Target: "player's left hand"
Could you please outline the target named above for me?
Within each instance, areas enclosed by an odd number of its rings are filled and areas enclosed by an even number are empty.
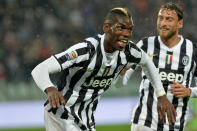
[[[174,107],[169,101],[166,96],[167,95],[162,95],[164,96],[160,96],[158,99],[158,103],[157,107],[159,118],[162,120],[163,124],[166,123],[166,115],[167,113],[167,117],[168,119],[169,125],[172,125],[172,123],[175,123],[175,116],[177,116],[177,113]]]
[[[191,93],[191,89],[189,88],[184,87],[184,86],[179,83],[172,81],[173,84],[171,85],[171,89],[168,89],[169,92],[170,90],[172,94],[173,94],[177,97],[181,97],[181,98],[190,96]]]

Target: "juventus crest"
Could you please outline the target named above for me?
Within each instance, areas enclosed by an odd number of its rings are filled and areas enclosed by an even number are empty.
[[[183,56],[182,60],[182,64],[186,66],[187,64],[188,66],[189,60],[189,56],[185,55],[186,56]]]

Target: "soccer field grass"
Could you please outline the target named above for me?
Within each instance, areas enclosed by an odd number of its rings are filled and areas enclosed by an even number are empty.
[[[96,126],[96,131],[130,131],[130,126],[129,124],[127,125],[108,125],[100,126]],[[43,128],[26,128],[21,129],[0,129],[0,131],[45,131],[45,129]],[[197,122],[196,121],[193,123],[192,123],[189,122],[184,131],[196,131],[197,129],[197,127],[193,125],[197,125],[195,124],[193,124]]]
[[[130,131],[130,125],[107,125],[103,126],[96,126],[96,130],[99,131]],[[25,129],[5,129],[1,130],[0,128],[0,131],[45,131],[45,129],[43,128],[29,128]]]

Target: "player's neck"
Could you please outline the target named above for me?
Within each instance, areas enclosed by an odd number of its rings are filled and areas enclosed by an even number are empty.
[[[105,41],[104,42],[104,51],[107,53],[111,53],[115,52],[115,50],[111,45],[109,42]]]
[[[162,42],[169,48],[171,48],[178,44],[181,39],[182,38],[178,37],[178,34],[175,35],[167,39],[161,38]]]

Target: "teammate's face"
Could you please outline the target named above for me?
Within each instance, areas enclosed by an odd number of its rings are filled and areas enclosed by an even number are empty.
[[[178,35],[178,29],[181,28],[182,28],[183,21],[182,20],[178,20],[178,18],[177,14],[175,10],[165,9],[167,8],[163,8],[159,11],[158,15],[157,24],[157,29],[158,33],[160,36],[162,38],[167,40],[176,35]]]
[[[125,17],[118,17],[116,22],[115,23],[111,25],[107,24],[104,24],[104,31],[106,35],[105,40],[104,47],[106,52],[115,52],[113,51],[118,50],[120,51],[124,49],[125,48],[128,41],[129,38],[130,40],[132,33],[133,24],[132,22],[129,18]]]

